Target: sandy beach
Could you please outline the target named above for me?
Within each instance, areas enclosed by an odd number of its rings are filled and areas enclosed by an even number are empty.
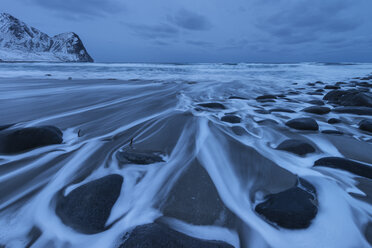
[[[0,243],[12,247],[109,247],[133,247],[145,237],[157,237],[181,240],[190,247],[292,247],[327,247],[337,244],[341,247],[369,247],[372,243],[372,129],[372,94],[372,78],[369,74],[345,76],[340,69],[332,67],[334,79],[322,82],[318,78],[299,80],[304,73],[294,72],[276,84],[270,79],[286,70],[281,68],[245,81],[240,78],[218,81],[201,74],[202,80],[180,79],[161,80],[148,78],[138,79],[73,79],[48,77],[6,78],[0,79],[0,154]],[[343,75],[337,80],[337,70]]]

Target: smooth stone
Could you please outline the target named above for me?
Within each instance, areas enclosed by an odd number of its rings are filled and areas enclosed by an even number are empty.
[[[362,120],[359,124],[359,129],[363,130],[364,131],[372,132],[372,120]]]
[[[10,127],[11,127],[15,124],[6,124],[8,125],[4,125],[0,126],[0,131],[2,131],[9,128]]]
[[[363,87],[372,88],[372,84],[367,82],[360,82],[358,83],[357,84],[357,85]]]
[[[277,96],[268,94],[266,95],[264,95],[256,97],[256,100],[262,100],[273,99],[277,99]]]
[[[341,123],[341,120],[340,120],[336,118],[332,118],[327,121],[329,124],[334,124]]]
[[[372,166],[355,161],[344,158],[338,157],[325,157],[315,161],[314,166],[321,166],[333,168],[348,171],[359,176],[364,177],[371,179],[372,179]]]
[[[235,96],[231,96],[227,99],[233,100],[235,99],[238,100],[248,100],[248,99],[244,97]]]
[[[340,89],[340,87],[336,85],[327,85],[323,88],[326,89],[334,89],[332,90]]]
[[[265,201],[259,204],[255,207],[255,211],[269,221],[276,224],[281,227],[289,229],[304,229],[310,226],[311,222],[315,217],[318,211],[316,203],[317,200],[315,188],[309,183],[302,179],[300,179],[301,188],[297,185],[287,190],[275,194],[271,194],[267,196]]]
[[[310,86],[315,86],[315,83],[308,83],[305,85]]]
[[[221,121],[222,121],[235,124],[238,123],[242,122],[241,121],[241,118],[237,116],[233,115],[225,115],[227,116],[223,116],[221,119]]]
[[[63,196],[63,192],[60,192],[57,199],[56,213],[60,218],[64,224],[74,229],[79,232],[87,234],[94,234],[106,230],[105,225],[110,215],[112,207],[113,207],[120,194],[121,188],[123,181],[123,177],[116,174],[112,174],[87,183],[71,191],[67,196]]]
[[[372,94],[368,92],[366,92],[360,89],[356,90],[352,89],[354,90],[342,91],[332,91],[327,94],[324,98],[324,100],[327,100],[333,103],[335,103],[344,106],[355,106],[368,107],[372,107]]]
[[[297,119],[293,119],[287,122],[286,121],[286,125],[292,128],[299,130],[307,130],[316,131],[320,128],[319,127],[317,123],[314,119],[308,118],[295,118]]]
[[[264,114],[270,114],[270,111],[263,109],[257,109],[253,111],[257,112],[255,113]]]
[[[275,112],[292,113],[295,113],[295,111],[289,109],[283,108],[276,108],[268,110],[272,113]]]
[[[326,134],[328,134],[341,135],[345,134],[343,132],[335,130],[324,130],[320,132]]]
[[[323,98],[323,100],[326,100],[330,102],[337,103],[338,103],[340,99],[343,95],[347,94],[347,91],[341,90],[335,90],[328,92]]]
[[[318,89],[314,92],[324,92],[324,89]]]
[[[307,102],[311,104],[321,106],[326,104],[321,100],[310,100],[312,101]]]
[[[51,126],[43,126],[39,127],[32,127],[7,131],[6,130],[0,134],[0,154],[14,154],[24,152],[33,149],[50,145],[61,144],[63,140],[63,133],[57,127]]]
[[[369,222],[365,228],[365,231],[364,231],[366,239],[371,246],[372,246],[372,222]]]
[[[29,232],[28,231],[27,237],[29,241],[25,247],[33,247],[33,244],[41,237],[42,233],[42,231],[37,226],[33,226]],[[1,244],[0,246],[1,248]]]
[[[297,91],[291,91],[287,93],[289,94],[287,95],[298,95],[301,93]]]
[[[306,154],[315,152],[315,148],[313,146],[306,142],[301,140],[291,139],[290,140],[286,140],[281,143],[276,149],[285,151],[296,154],[301,156],[306,155]]]
[[[323,94],[323,93],[315,91],[316,92],[308,92],[305,94],[310,95],[317,95],[322,96]]]
[[[119,248],[234,248],[233,246],[222,241],[218,241],[204,240],[188,236],[187,235],[174,230],[163,224],[159,223],[152,223],[149,224],[138,226],[131,231],[124,235],[122,244],[120,244]]]
[[[272,119],[264,119],[266,120],[257,121],[258,124],[263,125],[277,125],[278,123],[278,122]]]
[[[213,182],[205,169],[199,163],[192,163],[183,173],[174,185],[162,207],[162,209],[164,216],[178,219],[194,225],[223,225],[229,222],[229,212],[222,201]]]
[[[372,74],[371,76],[367,76],[362,78],[359,79],[361,80],[372,80]]]
[[[241,136],[245,134],[247,134],[246,130],[243,128],[239,126],[234,126],[231,128],[233,132],[237,135]]]
[[[324,84],[324,82],[320,81],[316,81],[315,84],[325,85]]]
[[[116,155],[117,158],[121,164],[135,164],[146,165],[160,162],[164,162],[164,161],[160,155],[162,154],[158,152],[149,151],[137,150],[132,148],[121,151],[119,151]]]
[[[222,104],[220,103],[202,103],[197,105],[205,108],[214,109],[221,109],[223,110],[227,108]]]
[[[339,104],[345,106],[357,106],[372,107],[372,94],[363,92],[358,92],[360,93],[351,93],[343,95],[340,99],[340,100]]]
[[[263,103],[272,103],[277,102],[275,100],[271,99],[264,99],[260,100],[257,100],[258,102]]]
[[[359,115],[367,115],[372,116],[372,108],[368,107],[339,107],[335,108],[331,111],[338,113],[354,114]]]
[[[331,110],[330,108],[321,106],[310,106],[312,107],[308,107],[302,110],[305,112],[315,114],[321,115],[326,114],[328,114]]]

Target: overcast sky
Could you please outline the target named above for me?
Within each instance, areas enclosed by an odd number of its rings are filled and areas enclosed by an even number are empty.
[[[50,35],[71,31],[76,32],[82,39],[91,56],[98,62],[295,62],[299,61],[346,62],[372,62],[372,0],[181,0],[135,0],[131,1],[119,0],[0,0],[0,12],[7,12]]]

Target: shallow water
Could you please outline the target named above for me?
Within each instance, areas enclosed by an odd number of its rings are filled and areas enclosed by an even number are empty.
[[[31,247],[114,247],[125,232],[138,225],[149,223],[162,216],[161,207],[182,172],[192,165],[202,166],[211,178],[223,203],[232,213],[235,225],[196,225],[172,218],[163,219],[175,229],[198,238],[225,241],[237,247],[371,247],[367,240],[372,233],[365,233],[366,226],[372,222],[371,181],[341,170],[311,167],[317,159],[328,156],[342,156],[372,165],[372,136],[357,129],[357,123],[367,117],[347,114],[340,115],[332,112],[322,117],[302,112],[310,100],[320,99],[324,96],[305,94],[325,85],[310,87],[305,83],[321,80],[330,84],[340,81],[350,81],[353,77],[364,76],[372,72],[372,64],[332,65],[308,63],[300,64],[239,64],[235,65],[213,64],[184,65],[140,64],[35,64],[0,64],[0,83],[1,125],[16,123],[13,128],[46,125],[55,125],[63,131],[63,144],[50,146],[11,156],[0,155],[0,243],[10,247],[25,247],[35,235],[29,231],[35,226],[41,231]],[[65,195],[76,187],[98,178],[113,173],[122,175],[124,179],[121,193],[106,224],[114,224],[106,231],[92,235],[81,234],[64,225],[55,212],[56,194],[63,189]],[[301,230],[289,230],[268,223],[253,210],[267,193],[278,193],[296,184],[297,175],[314,185],[317,191],[319,206],[318,213],[309,228]],[[136,149],[161,151],[164,161],[149,165],[121,165],[116,156],[123,147],[127,148],[132,138]],[[290,129],[283,124],[289,119],[306,116],[316,119],[322,131],[328,129],[343,131],[346,135],[338,136]],[[273,149],[287,138],[308,140],[317,147],[317,152],[303,157]],[[254,99],[261,94],[285,94],[288,98],[280,98],[273,102],[259,103]],[[228,107],[223,110],[201,109],[197,103],[218,102]],[[259,114],[256,109],[288,108],[296,112],[290,113]],[[227,113],[233,113],[243,119],[240,124],[231,124],[219,120]],[[268,118],[277,121],[279,125],[261,125],[257,122]],[[331,125],[326,122],[331,117],[342,118],[342,124]],[[289,91],[298,91],[299,95],[289,95]],[[228,99],[231,95],[247,99]]]

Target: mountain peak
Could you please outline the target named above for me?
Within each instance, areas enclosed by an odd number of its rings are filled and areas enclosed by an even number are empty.
[[[30,26],[11,15],[7,13],[0,13],[0,61],[42,61],[65,62],[93,62],[93,60],[88,53],[83,44],[79,36],[73,32],[69,32],[56,35],[52,37],[35,28]]]

